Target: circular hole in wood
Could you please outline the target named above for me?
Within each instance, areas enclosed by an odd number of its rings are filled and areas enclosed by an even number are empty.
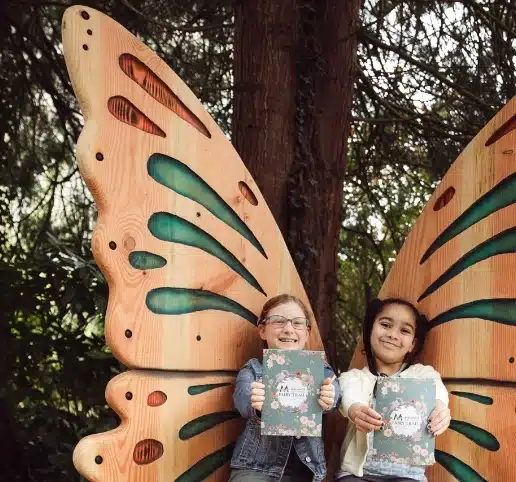
[[[167,400],[167,396],[164,392],[160,391],[154,391],[148,395],[147,404],[152,407],[155,407],[163,405],[166,401]]]
[[[137,465],[144,465],[149,464],[160,458],[163,454],[164,451],[162,443],[154,439],[146,439],[137,443],[134,449],[133,454],[133,459]]]
[[[129,251],[133,251],[136,245],[135,239],[133,237],[129,236],[124,239],[124,245],[125,249]]]
[[[99,455],[98,454],[95,458],[95,463],[99,465],[102,464],[103,460],[103,458]]]
[[[117,247],[117,246],[116,242],[112,241],[109,242],[109,247],[111,250],[115,250]]]
[[[83,44],[82,49],[83,47],[83,50],[87,51],[89,47],[88,46],[87,44]]]
[[[434,211],[438,211],[443,208],[451,201],[455,194],[455,190],[453,187],[449,187],[437,200],[434,205],[433,209]]]
[[[132,392],[128,391],[127,393],[126,391],[125,398],[128,400],[132,400],[133,396]]]
[[[81,10],[81,17],[86,20],[87,20],[91,17],[90,16],[88,12],[83,10],[82,12]]]
[[[510,364],[514,363],[515,359],[514,357],[510,357],[509,359],[509,363],[512,363]]]
[[[245,182],[241,181],[239,181],[238,186],[240,191],[244,197],[248,202],[254,206],[258,206],[258,201],[256,197],[251,189]]]
[[[201,336],[199,335],[197,335],[196,338],[197,341],[200,341],[201,340]]]
[[[101,152],[97,152],[95,158],[99,161],[103,161],[104,159],[104,157],[102,153]]]
[[[92,35],[92,31],[93,30],[89,29],[87,30],[87,34],[91,36]]]
[[[200,211],[199,213],[198,211],[196,214],[197,217],[200,217],[201,215]]]
[[[131,338],[132,336],[132,331],[128,329],[125,331],[125,335],[127,338]]]

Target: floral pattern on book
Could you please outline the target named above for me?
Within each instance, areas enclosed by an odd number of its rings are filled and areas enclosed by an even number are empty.
[[[398,441],[405,450],[393,450],[379,454],[376,448],[372,447],[368,455],[378,461],[382,461],[400,464],[428,466],[435,463],[434,452],[434,446],[428,440],[432,440],[427,428],[427,419],[432,407],[428,407],[428,397],[425,393],[427,389],[423,387],[422,380],[413,379],[414,387],[421,385],[421,391],[417,394],[413,391],[407,393],[406,379],[396,378],[391,378],[383,381],[378,387],[382,397],[392,399],[389,403],[377,411],[386,423],[382,432],[378,434],[379,443],[389,440]]]

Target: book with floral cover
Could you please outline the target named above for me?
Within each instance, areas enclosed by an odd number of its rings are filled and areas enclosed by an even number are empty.
[[[374,408],[386,423],[383,430],[374,433],[371,455],[374,459],[409,465],[427,466],[435,463],[434,453],[435,445],[435,440],[427,428],[429,416],[436,403],[436,394],[435,381],[429,379],[393,378],[381,377],[377,380],[376,393],[376,399]]]
[[[261,415],[261,435],[321,436],[322,410],[317,402],[318,394],[324,378],[324,369],[325,353],[321,351],[297,350],[279,350],[265,349],[263,358],[265,394],[265,399]]]

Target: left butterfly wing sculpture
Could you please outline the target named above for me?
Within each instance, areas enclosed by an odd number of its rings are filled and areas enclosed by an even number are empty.
[[[158,56],[112,19],[89,7],[75,6],[66,10],[62,24],[64,49],[67,67],[86,122],[76,147],[80,170],[98,206],[98,218],[93,237],[93,253],[110,286],[105,332],[108,345],[119,360],[135,370],[119,375],[107,385],[106,399],[123,420],[117,430],[84,438],[74,451],[74,462],[79,471],[91,481],[165,481],[227,480],[227,471],[217,469],[227,463],[234,441],[243,427],[230,399],[235,373],[250,357],[261,355],[262,345],[256,330],[257,315],[266,299],[284,292],[296,295],[309,305],[307,297],[281,234],[259,190],[231,144],[186,85]],[[307,342],[310,349],[323,349],[316,323]]]

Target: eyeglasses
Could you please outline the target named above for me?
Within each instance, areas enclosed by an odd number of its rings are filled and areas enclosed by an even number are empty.
[[[274,328],[281,329],[285,327],[291,321],[292,327],[296,330],[301,330],[305,329],[310,326],[310,322],[305,318],[300,317],[289,319],[279,315],[271,315],[273,316],[266,317],[260,320],[259,324],[270,324]]]

